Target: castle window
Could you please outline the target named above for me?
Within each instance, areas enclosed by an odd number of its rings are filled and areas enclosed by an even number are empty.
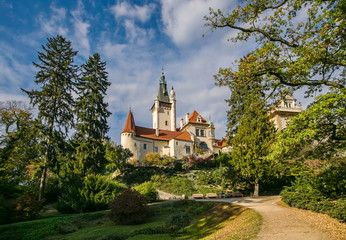
[[[157,153],[158,151],[158,147],[154,147],[154,152]]]
[[[168,126],[168,121],[165,121],[165,126]]]
[[[200,130],[200,135],[203,137],[205,137],[205,131],[204,130]]]
[[[176,142],[176,145],[178,145],[178,142]]]
[[[205,142],[201,142],[199,145],[200,148],[204,149],[208,149],[208,147],[206,143]]]
[[[199,129],[196,129],[195,131],[195,135],[198,136],[199,136]]]
[[[147,149],[147,144],[143,144],[143,149]]]
[[[202,120],[200,116],[197,117],[197,122],[202,122]]]
[[[186,146],[186,154],[190,154],[191,153],[191,149],[190,146]]]

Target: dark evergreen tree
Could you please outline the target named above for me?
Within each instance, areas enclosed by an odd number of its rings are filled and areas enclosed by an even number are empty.
[[[47,170],[50,169],[57,172],[60,166],[58,159],[67,136],[68,131],[73,125],[73,109],[74,103],[73,94],[75,86],[75,81],[78,68],[74,63],[74,58],[78,52],[72,50],[71,42],[66,40],[63,36],[58,36],[46,39],[48,40],[46,45],[42,47],[43,51],[38,53],[39,63],[32,63],[38,68],[35,83],[41,86],[41,89],[29,91],[22,90],[28,94],[32,105],[37,107],[39,111],[38,118],[44,127],[42,129],[42,145],[44,154],[43,161],[42,174],[40,184],[39,200],[41,200],[44,192]]]
[[[237,134],[231,140],[232,151],[231,152],[231,164],[239,173],[243,178],[255,185],[254,196],[259,196],[259,183],[266,175],[272,171],[271,162],[267,158],[271,144],[272,144],[275,136],[275,129],[273,124],[269,119],[265,105],[264,100],[260,98],[258,94],[247,94],[247,100],[250,104],[245,107],[244,113],[240,119]]]
[[[107,162],[105,155],[105,144],[106,134],[110,128],[107,123],[107,119],[111,113],[107,110],[108,104],[104,102],[104,98],[107,88],[110,84],[106,70],[106,63],[101,61],[99,53],[95,53],[94,55],[89,57],[88,61],[82,67],[82,71],[81,78],[78,80],[77,87],[78,98],[76,104],[76,113],[77,119],[75,140],[77,144],[76,153],[77,166],[75,166],[74,171],[83,175],[95,173],[99,173],[105,170],[105,166]]]

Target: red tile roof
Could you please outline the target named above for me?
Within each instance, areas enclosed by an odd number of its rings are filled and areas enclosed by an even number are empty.
[[[135,129],[137,135],[141,137],[150,139],[159,140],[163,140],[168,141],[174,139],[188,141],[192,141],[189,133],[187,132],[180,132],[165,130],[159,130],[159,136],[156,136],[155,131],[155,129],[136,126]]]
[[[198,112],[194,110],[192,114],[190,115],[189,120],[190,123],[207,124],[207,122]],[[197,122],[198,115],[201,119],[200,123],[198,120]]]
[[[124,126],[123,133],[125,132],[132,133],[136,133],[135,124],[134,118],[131,110],[130,109],[127,117],[127,119]]]
[[[215,147],[217,147],[222,148],[227,146],[227,142],[226,141],[228,140],[224,139],[221,140],[215,139],[213,145]]]

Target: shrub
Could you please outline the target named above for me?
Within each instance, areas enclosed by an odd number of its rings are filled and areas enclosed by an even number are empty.
[[[140,193],[141,194],[145,196],[149,202],[153,202],[158,200],[158,193],[155,188],[153,184],[153,183],[148,181],[134,187],[134,189]]]
[[[319,188],[319,178],[313,175],[309,176],[301,177],[296,180],[291,187],[286,187],[281,193],[282,199],[290,206],[313,211],[321,213],[327,214],[332,217],[336,218],[343,221],[346,221],[346,199],[342,197],[336,200],[330,199],[323,195]]]
[[[14,210],[16,205],[14,201],[15,200],[10,200],[6,199],[2,196],[0,196],[0,224],[4,224],[9,223],[11,222],[13,217],[15,213]]]
[[[158,153],[147,153],[145,156],[145,157],[142,162],[144,166],[169,166],[173,165],[173,164],[175,160],[174,158],[166,155],[162,156]]]
[[[125,185],[115,181],[113,181],[104,176],[98,175],[88,175],[81,181],[76,180],[75,182],[70,181],[63,193],[59,199],[58,210],[64,213],[79,212],[86,212],[102,210],[107,209],[110,201],[114,198],[116,194],[125,188]]]
[[[113,201],[110,202],[110,209],[109,218],[117,224],[136,224],[143,223],[146,219],[149,210],[146,204],[147,203],[147,199],[137,191],[133,189],[125,189],[115,197]]]
[[[185,167],[185,169],[200,168],[207,168],[215,165],[215,162],[212,161],[213,156],[205,157],[207,158],[199,157],[194,155],[190,155],[186,160],[184,165]]]
[[[42,208],[42,202],[36,199],[34,194],[32,193],[25,193],[17,199],[13,218],[14,221],[18,221],[29,220],[36,218]]]

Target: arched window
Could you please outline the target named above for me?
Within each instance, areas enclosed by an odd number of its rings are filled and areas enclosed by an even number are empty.
[[[208,145],[204,142],[200,142],[199,147],[204,149],[208,149]]]

